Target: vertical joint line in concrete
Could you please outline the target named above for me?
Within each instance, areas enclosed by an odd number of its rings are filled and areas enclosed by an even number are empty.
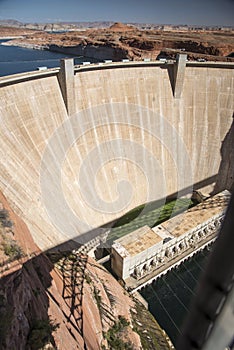
[[[186,54],[177,54],[176,58],[176,62],[174,66],[174,98],[180,98],[181,96],[182,91],[183,87],[185,72],[187,56]]]
[[[74,114],[75,112],[75,90],[74,69],[74,59],[70,58],[60,59],[60,71],[58,75],[58,80],[63,98],[67,111],[68,115],[70,116]]]

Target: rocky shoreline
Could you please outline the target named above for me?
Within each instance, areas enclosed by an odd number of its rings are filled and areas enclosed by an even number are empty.
[[[55,52],[88,58],[95,60],[101,60],[110,59],[118,61],[122,59],[127,58],[127,51],[120,48],[114,48],[107,46],[92,45],[88,45],[84,46],[84,45],[69,46],[49,45],[31,43],[23,41],[13,40],[1,43],[2,45],[7,46],[14,46],[31,49],[40,50],[47,50]]]
[[[0,40],[11,40],[16,39],[23,38],[23,36],[0,36]]]
[[[6,46],[15,46],[24,48],[40,50],[49,50],[49,46],[47,45],[41,45],[29,43],[20,41],[21,42],[15,41],[15,38],[19,39],[19,37],[14,37],[16,38],[11,37],[13,38],[3,38],[4,39],[11,39],[8,41],[1,43],[1,45]],[[21,37],[22,39],[25,37]],[[14,40],[10,40],[12,39]]]

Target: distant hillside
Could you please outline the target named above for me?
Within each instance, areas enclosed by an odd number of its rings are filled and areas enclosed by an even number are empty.
[[[19,21],[10,19],[8,20],[0,20],[0,26],[9,27],[20,28],[24,28],[38,30],[52,31],[69,30],[85,29],[94,28],[107,28],[114,24],[114,22],[110,21],[87,22],[66,22],[44,23],[23,23]]]
[[[11,19],[8,19],[4,20],[0,20],[0,25],[3,26],[18,27],[23,26],[23,23],[20,22],[16,20]]]
[[[37,30],[43,30],[48,32],[53,31],[70,31],[92,29],[105,29],[115,24],[115,22],[111,21],[94,21],[90,22],[80,21],[75,21],[67,22],[65,21],[49,23],[25,23],[12,19],[7,19],[5,20],[0,20],[0,26],[5,26],[17,28],[23,28]],[[228,27],[208,26],[197,26],[179,25],[147,23],[138,23],[130,22],[128,23],[124,23],[123,25],[133,26],[141,30],[154,30],[173,31],[204,30],[226,30],[230,31],[232,27]]]

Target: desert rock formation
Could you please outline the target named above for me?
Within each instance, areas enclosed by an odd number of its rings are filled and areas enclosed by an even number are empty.
[[[117,23],[105,29],[88,29],[84,31],[76,31],[58,34],[48,33],[40,31],[36,31],[32,34],[25,35],[23,39],[17,39],[7,43],[10,45],[15,45],[38,48],[43,48],[55,51],[87,57],[99,60],[110,59],[117,61],[126,58],[133,60],[140,60],[144,58],[156,59],[160,53],[169,57],[173,58],[176,52],[183,50],[187,53],[189,59],[196,59],[200,57],[211,60],[233,60],[226,57],[234,51],[233,37],[232,33],[210,31],[170,32],[151,30],[140,30],[133,26],[125,25],[121,23]]]

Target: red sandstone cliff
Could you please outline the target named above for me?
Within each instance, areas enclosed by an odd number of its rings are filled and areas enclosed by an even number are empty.
[[[158,325],[154,322],[145,309],[139,313],[141,306],[133,300],[114,278],[101,266],[88,256],[71,254],[57,261],[55,265],[51,263],[47,256],[40,251],[33,241],[25,224],[10,208],[4,196],[0,192],[1,236],[0,246],[1,250],[0,260],[0,348],[21,350],[28,349],[59,349],[63,350],[78,349],[88,349],[92,350],[105,349],[118,349],[127,344],[129,349],[142,349],[140,336],[133,329],[139,328],[136,323],[141,317],[142,312],[148,315],[145,319],[148,331],[151,327],[158,334],[158,343],[159,349],[169,349],[168,345]],[[144,336],[146,341],[150,333],[143,333],[144,328],[139,329],[139,333]],[[150,341],[147,349],[155,349]]]

